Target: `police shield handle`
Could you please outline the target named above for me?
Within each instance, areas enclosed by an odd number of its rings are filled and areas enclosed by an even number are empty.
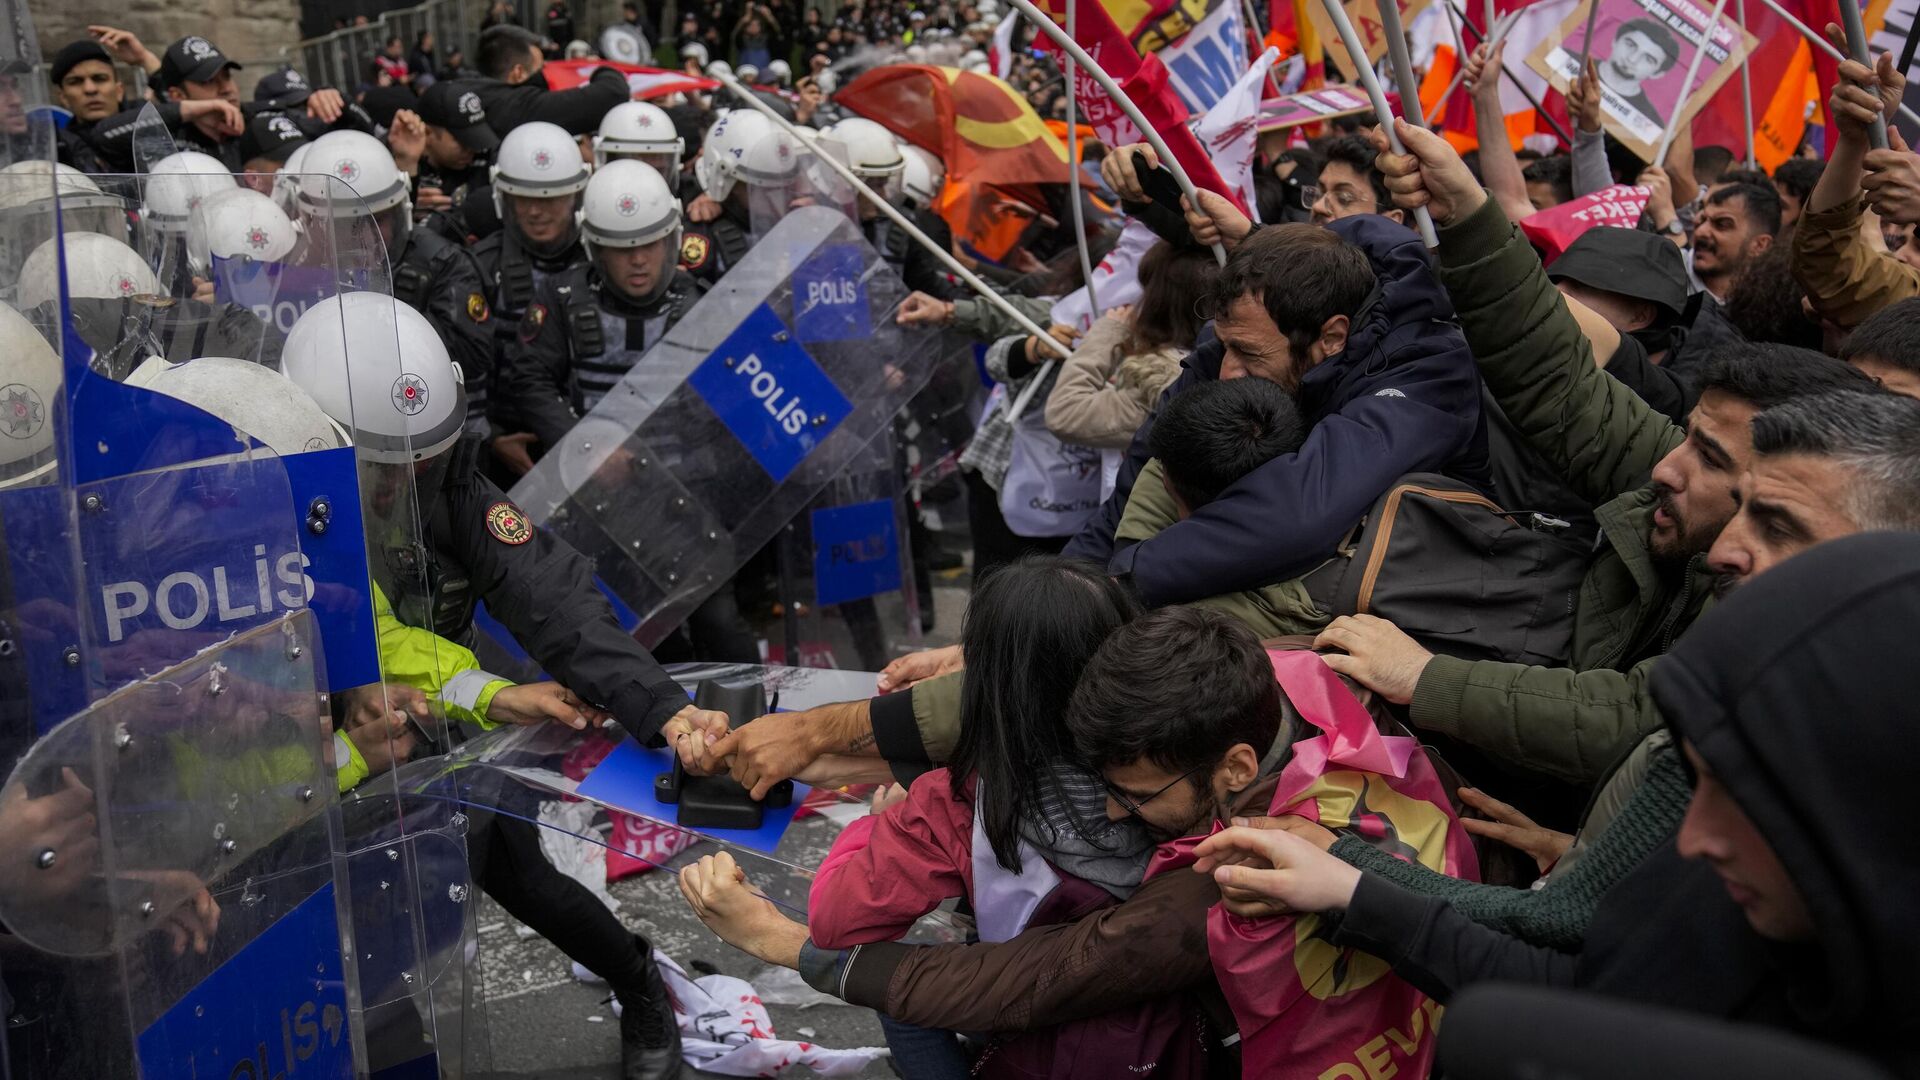
[[[1401,155],[1406,153],[1394,124],[1394,118],[1380,85],[1371,68],[1364,64],[1356,64],[1358,75],[1373,104],[1376,115],[1394,154]],[[1366,53],[1343,5],[1337,0],[1322,0],[1350,55],[1363,58]],[[1430,212],[1424,205],[1413,208],[1415,220],[1424,244],[1430,249],[1438,248],[1437,235]],[[1413,97],[1402,99],[1418,102],[1417,92]]]
[[[996,307],[1031,335],[1047,339],[1062,359],[1069,356],[1070,350],[1048,337],[1047,331],[1022,313],[953,256],[951,252],[933,241],[909,219],[832,154],[816,153],[814,159],[833,170],[899,228],[942,261],[951,272],[986,301]],[[713,74],[741,101],[762,114],[802,145],[812,149],[815,144],[810,136],[787,120],[756,95],[748,91],[728,72],[718,71]]]

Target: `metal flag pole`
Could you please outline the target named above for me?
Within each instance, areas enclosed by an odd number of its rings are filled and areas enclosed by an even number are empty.
[[[1241,0],[1243,12],[1248,20],[1246,33],[1249,38],[1249,58],[1256,57],[1261,54],[1253,50],[1253,45],[1258,44],[1264,51],[1265,35],[1254,36],[1256,28],[1261,25],[1252,0]],[[1277,96],[1284,96],[1279,78],[1270,65],[1267,71],[1267,80]],[[1072,33],[1071,23],[1072,11],[1071,3],[1069,3],[1069,33]],[[1274,3],[1291,2],[1291,0],[1269,0],[1270,5]]]
[[[1068,55],[1065,68],[1068,91],[1066,98],[1066,119],[1071,180],[1068,193],[1071,203],[1073,225],[1091,318],[1097,319],[1100,313],[1093,278],[1093,268],[1086,231],[1084,204],[1081,189],[1081,165],[1080,142],[1077,130],[1077,62]],[[1075,31],[1078,0],[1066,0],[1066,18],[1069,35]]]
[[[932,253],[965,284],[1061,357],[1071,355],[1069,350],[956,259],[952,253],[935,242],[847,166],[829,153],[816,153],[815,158],[838,174],[896,225]],[[803,146],[815,150],[813,139],[740,84],[731,73],[723,71],[712,75],[744,103],[758,111]]]
[[[1393,126],[1394,118],[1378,80],[1368,60],[1368,56],[1340,0],[1323,0],[1324,6],[1340,34],[1354,68],[1370,98],[1379,121],[1386,134],[1393,154],[1404,154],[1405,150]],[[1414,209],[1415,223],[1425,245],[1431,250],[1438,247],[1437,235],[1428,208],[1422,206]],[[1382,8],[1396,0],[1383,0]]]
[[[1836,61],[1848,58],[1835,48],[1823,37],[1780,4],[1779,0],[1760,0],[1778,16],[1794,28],[1815,47]],[[1920,115],[1903,103],[1897,107],[1900,114],[1916,124],[1920,124]]]
[[[1578,73],[1576,71],[1576,79],[1583,77],[1589,61],[1591,43],[1595,26],[1599,4],[1599,0],[1589,0],[1589,7],[1588,16],[1584,28]]]
[[[1026,16],[1066,54],[1076,60],[1126,114],[1158,156],[1162,166],[1170,170],[1192,207],[1198,209],[1200,202],[1196,189],[1181,163],[1173,155],[1162,138],[1122,89],[1063,28],[1028,0],[1009,0],[1012,6]],[[1217,260],[1223,266],[1227,260],[1223,244],[1210,245]]]
[[[1842,23],[1849,51],[1853,59],[1871,68],[1873,64],[1859,6],[1855,0],[1840,0]],[[1869,129],[1870,146],[1874,149],[1885,149],[1889,146],[1884,113],[1876,114]]]
[[[1740,71],[1745,134],[1746,166],[1751,168],[1757,165],[1750,65],[1750,56],[1744,45],[1747,23],[1746,0],[1738,0],[1736,11],[1742,55]]]
[[[1419,106],[1418,83],[1414,78],[1406,36],[1399,12],[1399,0],[1379,0],[1377,8],[1383,33],[1387,40],[1390,65],[1401,97],[1403,113],[1418,126],[1426,126]]]
[[[1713,33],[1724,11],[1726,0],[1717,1],[1702,32],[1702,36],[1688,67],[1667,124],[1656,149],[1653,165],[1663,168],[1668,152],[1677,132],[1686,103],[1690,96]],[[1842,0],[1842,7],[1848,6],[1853,0]]]

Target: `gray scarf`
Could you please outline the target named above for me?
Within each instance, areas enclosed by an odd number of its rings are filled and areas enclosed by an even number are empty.
[[[1107,791],[1098,777],[1071,765],[1056,763],[1044,766],[1039,782],[1039,818],[1022,818],[1018,830],[1022,839],[1062,872],[1097,885],[1119,899],[1126,899],[1139,885],[1156,846],[1141,823],[1131,817],[1115,822],[1106,817]]]

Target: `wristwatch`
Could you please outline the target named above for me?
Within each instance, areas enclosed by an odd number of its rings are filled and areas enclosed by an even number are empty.
[[[1661,227],[1659,231],[1665,234],[1675,236],[1684,235],[1685,230],[1679,218],[1677,216],[1665,225]]]

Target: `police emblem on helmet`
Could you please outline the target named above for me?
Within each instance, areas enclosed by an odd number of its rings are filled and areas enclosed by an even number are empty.
[[[637,117],[637,126],[644,128],[649,128],[653,125],[653,121],[650,115],[643,114]]]
[[[553,163],[553,159],[551,153],[546,150],[536,150],[533,156],[533,164],[536,169],[545,170],[551,167]]]
[[[123,274],[116,279],[114,286],[115,293],[122,297],[130,297],[134,295],[136,290],[136,285],[131,277]]]
[[[631,194],[622,194],[616,202],[616,211],[623,216],[632,216],[636,213],[639,207],[637,198]]]
[[[393,403],[396,409],[407,416],[415,415],[425,408],[429,397],[428,387],[424,380],[412,373],[404,373],[394,382],[391,392]]]
[[[341,159],[335,163],[334,172],[341,180],[351,183],[359,178],[361,170],[359,164],[351,159]]]
[[[271,241],[266,231],[262,228],[256,226],[247,231],[246,242],[249,247],[257,251],[264,250],[269,246]]]
[[[15,383],[0,387],[0,433],[10,438],[23,439],[32,437],[45,425],[45,406],[39,395],[33,389],[22,384]]]

